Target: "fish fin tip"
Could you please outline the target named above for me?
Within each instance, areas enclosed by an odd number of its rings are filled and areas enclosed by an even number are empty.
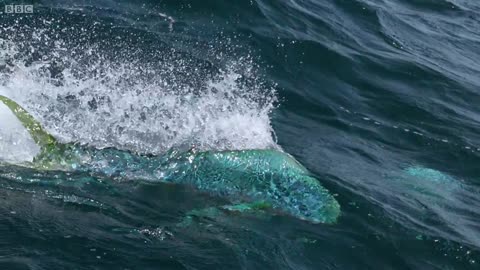
[[[57,144],[57,140],[50,134],[46,132],[38,121],[27,111],[17,103],[11,99],[4,96],[0,94],[0,101],[7,106],[16,117],[27,130],[32,137],[36,144],[43,150],[47,150]]]

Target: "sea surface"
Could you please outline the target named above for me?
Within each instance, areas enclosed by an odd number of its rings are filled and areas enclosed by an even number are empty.
[[[59,1],[8,1],[0,1],[0,12],[4,5],[33,4],[33,14],[0,13],[0,93],[22,104],[56,139],[97,148],[113,148],[149,155],[160,155],[172,149],[183,152],[192,147],[205,151],[279,148],[297,158],[341,204],[341,215],[335,224],[314,224],[287,216],[260,217],[230,213],[214,218],[197,218],[188,226],[177,226],[190,211],[219,202],[216,196],[178,185],[168,185],[136,175],[119,177],[93,175],[81,172],[41,171],[18,165],[33,158],[40,150],[4,105],[0,111],[0,269],[411,269],[480,269],[480,0],[283,0]]]

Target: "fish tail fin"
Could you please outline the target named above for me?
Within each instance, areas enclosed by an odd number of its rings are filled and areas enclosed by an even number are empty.
[[[49,134],[45,131],[37,120],[23,108],[18,104],[14,101],[4,96],[0,95],[0,101],[4,103],[8,107],[21,123],[28,131],[34,141],[42,150],[46,150],[53,147],[57,146],[57,140],[53,136]]]

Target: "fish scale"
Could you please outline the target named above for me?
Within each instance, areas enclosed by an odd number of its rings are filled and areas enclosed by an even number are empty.
[[[63,144],[56,141],[50,134],[46,133],[38,122],[25,110],[12,100],[0,95],[0,100],[8,106],[28,130],[36,143],[42,148],[41,153],[36,157],[31,165],[36,168],[46,170],[77,170],[105,174],[109,176],[118,176],[127,175],[132,178],[174,183],[188,185],[205,192],[224,197],[235,203],[252,203],[252,205],[265,204],[278,211],[305,220],[315,223],[335,223],[340,213],[340,206],[333,196],[299,163],[290,155],[282,151],[271,149],[263,149],[198,152],[194,149],[183,153],[171,151],[164,155],[157,156],[137,154],[112,148],[100,149],[73,144]],[[239,209],[240,207],[231,206],[224,209]]]

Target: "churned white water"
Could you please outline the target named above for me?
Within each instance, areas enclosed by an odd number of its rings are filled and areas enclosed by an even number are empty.
[[[56,40],[41,31],[32,31],[32,38],[43,46],[50,41],[50,50],[37,51],[36,43],[26,46],[11,40],[0,39],[0,93],[16,101],[33,114],[49,132],[61,141],[86,143],[99,148],[111,146],[146,153],[159,153],[173,147],[196,147],[202,150],[255,149],[279,147],[275,143],[269,115],[275,105],[275,91],[264,84],[257,77],[252,59],[248,57],[229,60],[227,64],[210,75],[205,75],[201,68],[184,59],[164,57],[165,62],[152,64],[145,63],[131,55],[110,57],[94,45],[84,45],[81,50],[73,51],[61,40]],[[1,109],[2,124],[0,128],[3,136],[0,142],[0,156],[10,158],[6,153],[14,149],[23,149],[22,155],[30,151],[31,145],[24,142],[3,120],[9,112]],[[23,56],[26,50],[30,58]],[[18,138],[13,141],[6,138]]]
[[[0,161],[13,162],[17,163],[27,161],[32,161],[33,157],[39,152],[39,147],[36,145],[26,129],[21,124],[9,109],[2,103],[0,103]]]

